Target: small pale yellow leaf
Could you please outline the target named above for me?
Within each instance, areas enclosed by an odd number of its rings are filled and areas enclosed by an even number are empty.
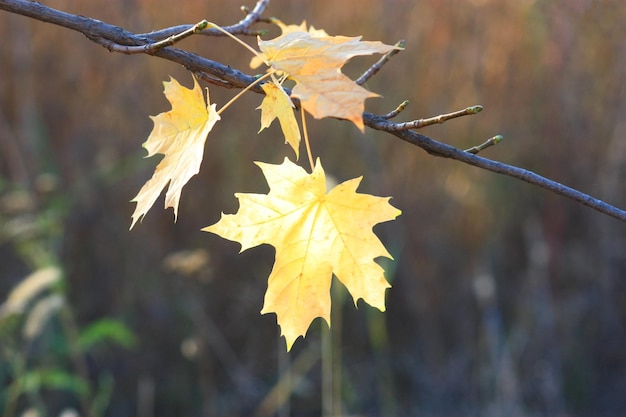
[[[156,168],[152,178],[147,181],[132,201],[137,203],[132,219],[131,229],[138,220],[142,219],[168,184],[165,200],[165,208],[173,207],[176,220],[182,188],[191,177],[197,174],[203,157],[204,145],[208,134],[220,117],[217,113],[215,104],[205,103],[202,91],[194,76],[194,86],[192,90],[180,85],[173,77],[170,82],[164,82],[164,94],[172,106],[172,110],[151,117],[154,123],[153,129],[143,147],[147,149],[148,157],[158,154],[165,154],[163,158]],[[209,100],[209,95],[207,90],[207,103]]]
[[[389,199],[355,192],[362,178],[352,179],[336,186],[327,193],[324,171],[318,159],[313,173],[309,174],[286,158],[281,165],[258,163],[266,178],[270,188],[269,194],[236,194],[241,206],[236,214],[223,214],[217,224],[202,229],[240,243],[242,251],[261,244],[270,244],[276,248],[276,260],[270,275],[262,313],[275,313],[289,350],[299,336],[304,336],[312,321],[318,316],[330,323],[330,286],[333,273],[347,287],[355,302],[361,299],[380,310],[385,311],[384,297],[386,288],[390,287],[384,276],[384,270],[373,260],[378,257],[392,257],[371,229],[374,225],[395,219],[401,212],[389,204]]]
[[[293,149],[296,155],[297,160],[299,156],[299,145],[301,140],[301,136],[299,128],[294,112],[294,106],[291,100],[281,87],[273,82],[262,84],[262,87],[266,95],[258,109],[261,109],[261,127],[259,132],[270,126],[274,119],[278,118],[285,140]]]

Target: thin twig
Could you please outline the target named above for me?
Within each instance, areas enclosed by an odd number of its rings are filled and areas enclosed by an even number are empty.
[[[119,45],[113,42],[109,43],[107,49],[113,52],[117,52],[125,54],[152,53],[158,50],[172,45],[192,35],[200,33],[202,30],[206,29],[209,24],[207,20],[203,20],[188,29],[159,41],[138,46]]]
[[[429,118],[414,120],[409,122],[395,123],[393,125],[393,130],[405,130],[416,129],[435,124],[441,124],[451,119],[468,115],[473,115],[482,111],[483,107],[479,105],[471,106],[461,110],[446,114],[444,114]]]
[[[311,171],[312,172],[314,171],[315,167],[309,139],[308,135],[308,131],[306,121],[306,115],[303,107],[300,107],[302,126],[305,144],[309,162],[310,163]]]
[[[394,45],[396,48],[390,51],[385,54],[374,64],[370,67],[355,81],[358,85],[362,85],[373,76],[379,72],[383,65],[387,63],[390,59],[392,57],[399,52],[404,49],[405,45],[405,41],[401,40]]]
[[[232,34],[236,34],[254,36],[260,35],[264,33],[264,31],[253,31],[249,29],[254,23],[267,21],[262,16],[270,1],[271,0],[259,0],[251,11],[248,11],[244,19],[233,25],[229,26],[223,27],[224,30]],[[171,27],[147,33],[139,34],[137,36],[151,39],[152,40],[158,40],[163,39],[189,29],[194,25],[179,25]],[[224,34],[217,30],[209,28],[199,33],[208,36],[224,36]]]
[[[267,73],[261,77],[257,78],[254,83],[249,84],[246,88],[243,89],[232,98],[217,111],[218,116],[224,111],[244,94],[266,79],[270,77],[273,73]]]
[[[408,106],[409,102],[410,101],[406,100],[401,103],[392,111],[386,114],[381,116],[383,118],[388,120],[394,118]]]
[[[476,154],[485,149],[498,143],[502,141],[503,137],[502,135],[497,135],[478,145],[477,145],[465,150],[465,152],[471,153],[472,154]]]
[[[205,72],[197,70],[193,70],[192,72],[196,77],[197,78],[214,85],[224,88],[236,88],[226,81],[216,78],[209,74]]]
[[[452,159],[496,173],[512,177],[540,187],[559,195],[563,196],[594,209],[604,214],[626,223],[626,211],[604,202],[589,195],[525,169],[488,159],[462,150],[447,144],[437,141],[415,131],[398,129],[394,126],[395,124],[379,116],[364,112],[363,119],[365,125],[373,129],[388,132],[407,142],[420,147],[432,155]]]
[[[261,22],[269,24],[273,23],[272,22],[272,18],[266,18],[261,16],[262,13],[258,13],[255,23],[257,22]],[[240,7],[240,10],[244,13],[246,17],[255,11],[251,11],[249,7],[244,5]],[[269,2],[270,1],[266,2],[269,3]]]

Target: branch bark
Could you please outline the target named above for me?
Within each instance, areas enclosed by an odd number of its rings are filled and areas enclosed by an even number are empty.
[[[206,81],[224,88],[244,88],[253,83],[255,78],[240,71],[192,53],[173,47],[154,49],[147,45],[192,28],[194,25],[183,25],[144,34],[134,34],[124,29],[95,19],[71,14],[47,7],[39,3],[25,0],[0,0],[0,9],[80,32],[92,41],[112,51],[124,49],[123,46],[146,46],[146,54],[156,56],[180,64]],[[432,155],[452,159],[496,173],[515,178],[540,187],[594,209],[604,214],[626,223],[626,212],[601,200],[527,170],[479,156],[446,144],[401,126],[405,124],[390,122],[387,117],[364,112],[363,118],[365,125],[375,130],[386,132],[404,141],[421,148]],[[250,29],[252,25],[263,20],[262,16],[270,0],[260,0],[244,19],[234,25],[224,28],[232,34],[248,35],[256,33]],[[219,32],[209,29],[200,33],[211,36],[222,36]],[[250,89],[257,93],[263,94],[261,87],[257,85]]]

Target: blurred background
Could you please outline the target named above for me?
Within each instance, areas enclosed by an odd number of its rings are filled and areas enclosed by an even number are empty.
[[[177,65],[154,57],[113,54],[75,32],[0,11],[0,304],[0,414],[67,416],[319,416],[621,416],[626,408],[626,225],[526,183],[436,157],[379,131],[359,132],[350,122],[308,119],[313,151],[336,182],[364,175],[360,191],[388,197],[403,213],[397,220],[374,228],[396,260],[381,260],[392,287],[387,293],[387,312],[382,313],[359,301],[357,309],[341,284],[333,285],[332,336],[318,319],[287,355],[274,315],[259,315],[274,250],[266,245],[239,254],[239,245],[199,230],[238,208],[234,192],[267,192],[267,186],[254,160],[278,163],[291,154],[275,125],[258,135],[261,96],[248,94],[226,111],[208,139],[200,173],[184,187],[177,223],[160,198],[141,224],[129,231],[134,197],[159,162],[140,148],[153,127],[149,117],[170,109],[161,84],[171,76],[191,87],[191,75]],[[423,134],[464,149],[500,133],[506,140],[481,155],[523,167],[626,209],[626,6],[622,0],[421,0],[362,0],[355,2],[273,0],[266,14],[290,23],[307,22],[330,33],[392,43],[406,38],[407,47],[366,85],[384,97],[366,101],[367,112],[386,113],[408,98],[410,104],[397,121],[430,117],[480,103],[483,113],[423,129]],[[108,22],[138,33],[205,19],[227,26],[241,19],[240,3],[229,1],[89,1],[47,0],[45,5]],[[184,40],[179,46],[249,73],[249,54],[229,39],[197,37]],[[343,68],[353,79],[378,58],[361,56]],[[220,107],[237,92],[211,86],[211,100]]]

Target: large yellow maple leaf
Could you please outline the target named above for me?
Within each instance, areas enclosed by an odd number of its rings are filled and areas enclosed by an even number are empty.
[[[325,174],[319,160],[311,174],[286,158],[282,164],[276,165],[257,162],[268,182],[270,189],[269,194],[235,194],[241,204],[237,214],[223,214],[217,224],[202,229],[241,243],[241,251],[265,243],[274,246],[276,250],[275,263],[270,275],[262,313],[275,313],[289,350],[299,336],[304,336],[311,322],[318,316],[330,323],[330,287],[333,273],[346,287],[356,302],[360,299],[381,310],[385,310],[385,290],[391,285],[385,280],[383,268],[374,261],[375,257],[392,257],[371,229],[374,225],[394,219],[402,212],[389,204],[389,199],[355,192],[362,177],[346,181],[327,192]]]
[[[300,26],[280,24],[283,34],[275,39],[266,41],[258,40],[259,47],[262,52],[261,58],[275,69],[286,73],[297,83],[292,92],[292,96],[300,99],[303,107],[317,119],[331,116],[351,120],[362,132],[364,128],[362,117],[365,99],[379,96],[361,87],[340,71],[346,61],[355,56],[389,52],[397,47],[378,42],[360,41],[361,37],[329,36],[324,31],[311,28],[306,32],[304,23]],[[255,60],[253,65],[259,62]]]
[[[172,106],[172,110],[151,117],[154,123],[153,129],[143,146],[148,152],[147,158],[159,153],[165,156],[157,166],[153,175],[144,185],[132,201],[137,203],[132,219],[131,230],[137,221],[143,218],[159,196],[164,188],[169,184],[165,198],[165,208],[173,207],[176,220],[182,188],[191,177],[197,174],[203,157],[204,145],[208,134],[220,117],[217,113],[215,104],[210,104],[207,88],[207,103],[205,103],[202,91],[194,76],[194,86],[191,90],[181,85],[173,78],[168,82],[164,82],[164,94]]]

